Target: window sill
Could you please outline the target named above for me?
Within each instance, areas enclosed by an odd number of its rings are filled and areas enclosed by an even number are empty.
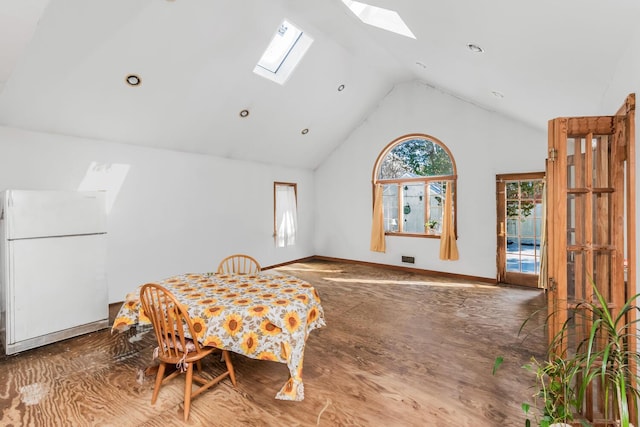
[[[440,239],[441,235],[439,234],[414,233],[410,233],[390,232],[385,232],[385,236],[395,236],[408,237],[427,238]]]

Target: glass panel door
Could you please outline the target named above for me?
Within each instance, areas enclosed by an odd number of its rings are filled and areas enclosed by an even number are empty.
[[[544,174],[539,172],[534,174],[520,174],[498,175],[497,180],[498,218],[498,280],[503,283],[528,286],[537,286],[538,276],[540,271],[543,205]]]

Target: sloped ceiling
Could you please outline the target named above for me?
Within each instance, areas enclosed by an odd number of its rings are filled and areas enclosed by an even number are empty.
[[[396,83],[418,79],[486,109],[501,113],[544,130],[548,119],[558,116],[608,114],[598,108],[640,19],[639,0],[542,0],[532,1],[494,0],[487,2],[472,0],[375,0],[367,3],[398,11],[416,36],[414,40],[361,23],[340,0],[1,0],[0,5],[0,125],[313,169],[365,119]],[[314,39],[312,47],[284,86],[255,75],[252,70],[283,18],[289,19]],[[139,87],[125,85],[125,76],[137,73],[143,80]],[[486,52],[474,54],[466,47],[470,42],[480,45]],[[245,119],[238,115],[244,108],[251,112]]]

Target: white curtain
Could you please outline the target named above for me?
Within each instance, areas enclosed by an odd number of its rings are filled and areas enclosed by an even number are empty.
[[[291,246],[295,244],[297,228],[297,208],[295,190],[294,185],[276,185],[276,230],[275,242],[277,247]]]

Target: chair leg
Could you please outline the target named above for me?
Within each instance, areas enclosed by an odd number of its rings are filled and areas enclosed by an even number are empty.
[[[230,356],[228,351],[224,350],[222,352],[223,359],[224,358],[227,369],[229,372],[229,376],[232,383],[235,388],[236,386],[236,382],[234,368],[232,364]]]
[[[185,382],[184,405],[184,419],[185,423],[188,420],[190,408],[192,390],[193,368],[193,363],[189,363],[186,374]]]
[[[165,363],[161,362],[158,367],[158,371],[157,371],[154,389],[151,402],[152,405],[155,404],[164,375],[166,366]]]

